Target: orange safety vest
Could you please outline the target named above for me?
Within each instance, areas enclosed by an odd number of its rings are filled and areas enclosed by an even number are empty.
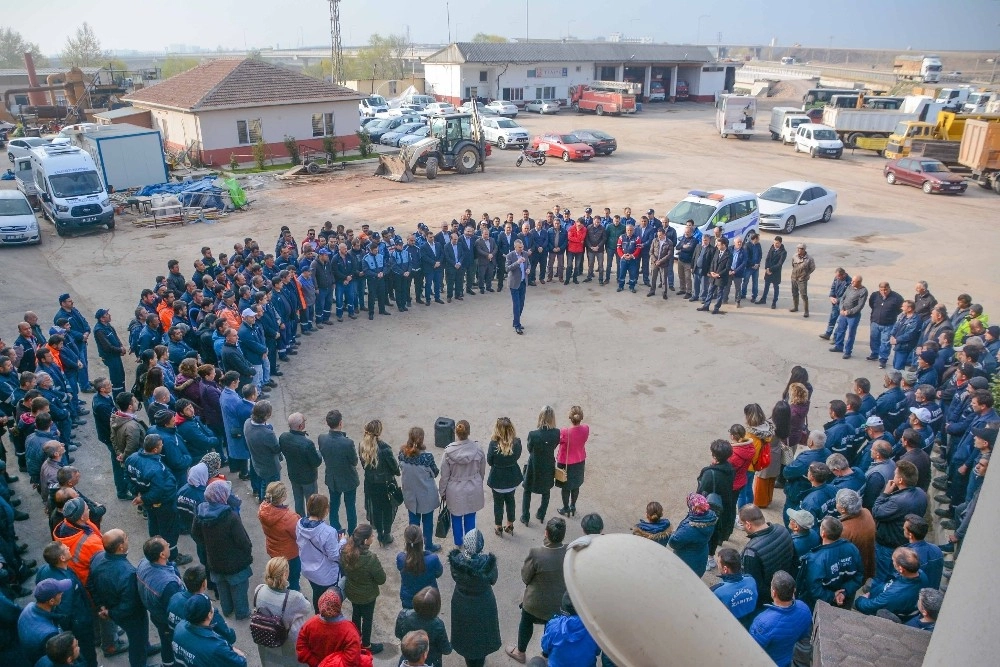
[[[88,521],[84,529],[71,524],[65,519],[52,531],[53,539],[67,546],[71,553],[71,560],[68,566],[77,576],[82,584],[86,585],[89,576],[91,561],[96,554],[104,550],[101,532],[93,522]],[[57,536],[57,531],[64,525],[76,531],[71,536]]]

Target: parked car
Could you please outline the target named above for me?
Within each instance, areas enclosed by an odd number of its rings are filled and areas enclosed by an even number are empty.
[[[571,131],[570,132],[589,145],[594,149],[596,155],[601,155],[610,156],[617,148],[617,143],[615,138],[611,135],[605,132],[599,130],[585,129]]]
[[[429,126],[425,125],[412,132],[402,136],[399,140],[397,144],[400,148],[410,145],[428,136],[430,130]]]
[[[409,95],[403,98],[401,106],[409,108],[415,111],[422,111],[427,105],[437,102],[433,96],[420,94],[415,94],[413,95]]]
[[[790,235],[798,226],[814,222],[829,222],[836,208],[837,200],[836,192],[824,186],[815,183],[800,181],[786,181],[774,185],[758,195],[760,219],[759,224],[760,229],[778,230]]]
[[[477,101],[476,103],[478,111],[481,116],[496,116],[500,114],[493,108],[487,106],[487,105]],[[473,103],[472,101],[468,101],[456,110],[460,113],[471,113]]]
[[[594,155],[594,149],[574,134],[547,133],[533,137],[532,149],[541,150],[548,156],[560,157],[566,162],[573,160],[590,160]]]
[[[814,123],[803,123],[796,129],[794,145],[795,152],[807,152],[812,157],[829,157],[838,159],[842,157],[844,146],[833,127]]]
[[[22,137],[18,138],[10,139],[8,143],[7,156],[9,161],[13,164],[16,158],[29,156],[32,148],[39,146],[46,145],[48,141],[39,137]]]
[[[443,102],[434,102],[425,106],[425,108],[419,113],[423,116],[446,114],[455,112],[455,107],[449,103]]]
[[[385,98],[380,95],[373,94],[359,101],[359,114],[362,116],[374,116],[376,113],[388,111],[389,107]]]
[[[546,100],[536,99],[527,102],[524,107],[525,112],[536,112],[540,114],[553,114],[558,113],[561,107],[558,101],[552,100]]]
[[[402,117],[380,118],[364,127],[364,131],[369,134],[373,141],[379,142],[383,135],[396,129],[404,124],[414,122],[415,117],[410,117],[400,116]]]
[[[527,146],[530,136],[527,130],[514,121],[508,118],[483,118],[482,123],[483,133],[487,142],[494,144],[501,150],[509,146],[522,147]]]
[[[495,100],[485,105],[486,108],[493,110],[498,115],[509,118],[515,118],[518,113],[518,109],[516,105],[507,101],[499,100]]]
[[[380,144],[390,146],[399,146],[399,139],[404,136],[422,127],[426,127],[426,122],[422,122],[405,123],[390,131],[383,134],[379,141]]]
[[[0,245],[41,244],[40,229],[35,215],[30,204],[24,194],[17,190],[0,190]]]
[[[372,122],[377,120],[381,120],[374,117],[373,115],[369,117],[365,117],[361,118],[360,123],[361,127],[363,128]]]
[[[965,192],[968,185],[963,176],[950,171],[948,167],[938,160],[918,158],[902,158],[885,163],[883,170],[887,183],[894,185],[898,183],[920,187],[926,194],[939,193],[959,194]]]

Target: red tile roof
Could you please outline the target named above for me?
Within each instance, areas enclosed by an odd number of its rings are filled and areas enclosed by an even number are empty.
[[[145,104],[194,111],[228,108],[238,108],[326,101],[342,101],[360,99],[361,95],[354,90],[297,73],[276,65],[249,59],[220,59],[210,61],[152,86],[131,93],[124,98],[140,106]]]

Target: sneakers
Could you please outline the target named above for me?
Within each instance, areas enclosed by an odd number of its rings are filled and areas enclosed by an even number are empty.
[[[712,570],[716,569],[717,565],[716,560],[713,556],[709,556],[707,560],[707,564],[706,566],[708,570]]]
[[[192,563],[193,559],[190,555],[184,554],[179,553],[174,561],[175,565],[179,566],[183,566]]]

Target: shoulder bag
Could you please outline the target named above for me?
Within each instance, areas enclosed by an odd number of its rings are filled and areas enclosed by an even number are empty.
[[[250,617],[250,630],[252,638],[255,644],[266,647],[273,648],[281,647],[287,640],[289,629],[285,627],[282,620],[290,592],[286,590],[280,615],[272,615],[256,605],[259,588],[254,593],[254,610]]]

